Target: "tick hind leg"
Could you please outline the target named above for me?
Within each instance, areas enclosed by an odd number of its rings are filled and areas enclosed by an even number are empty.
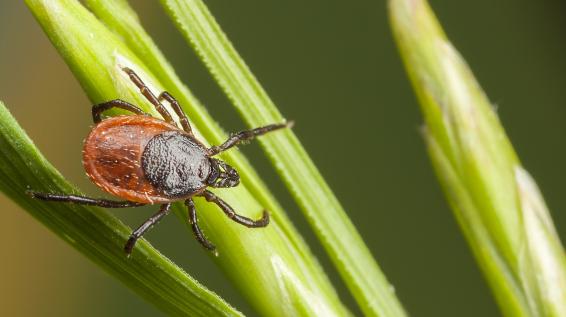
[[[226,141],[222,144],[218,146],[212,146],[209,150],[209,155],[212,156],[218,154],[231,148],[237,145],[242,142],[254,139],[255,137],[263,135],[269,132],[292,126],[293,122],[291,121],[284,123],[276,124],[272,124],[257,128],[249,130],[245,130],[237,133],[233,135]]]
[[[167,122],[172,125],[176,125],[171,115],[165,107],[161,104],[159,100],[151,91],[147,86],[135,72],[131,68],[124,67],[123,71],[127,73],[132,82],[137,86],[144,97],[153,105],[163,118]]]
[[[145,204],[136,202],[128,201],[118,201],[85,197],[86,196],[68,195],[64,195],[48,193],[44,193],[32,191],[25,192],[33,198],[45,201],[63,202],[70,203],[85,205],[97,206],[105,208],[122,208],[137,207],[144,206]]]
[[[162,204],[159,211],[148,219],[143,224],[133,231],[124,247],[125,252],[129,257],[138,239],[142,237],[145,233],[155,225],[165,216],[170,212],[171,203]]]
[[[227,216],[234,221],[238,223],[247,227],[252,228],[266,227],[269,223],[270,218],[268,212],[264,210],[262,218],[257,220],[253,220],[249,218],[236,214],[230,205],[229,205],[224,201],[213,193],[207,190],[201,195],[209,202],[212,202],[222,209]]]
[[[194,203],[191,198],[185,201],[185,205],[188,207],[189,221],[194,234],[198,242],[205,248],[211,251],[215,251],[215,245],[208,241],[201,230],[198,224],[198,220],[196,210]]]
[[[102,120],[101,116],[103,112],[112,108],[119,108],[125,110],[130,111],[138,115],[148,115],[142,110],[134,105],[119,99],[115,99],[110,101],[95,105],[92,108],[92,115],[94,123],[98,123]]]

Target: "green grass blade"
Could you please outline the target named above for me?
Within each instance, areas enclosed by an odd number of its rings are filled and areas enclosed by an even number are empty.
[[[142,26],[136,14],[125,0],[85,0],[86,4],[101,21],[117,34],[150,70],[179,101],[183,109],[188,115],[192,123],[211,144],[220,144],[226,140],[228,136],[222,130],[204,107],[181,81],[176,74],[174,70]],[[241,182],[263,206],[272,212],[272,216],[279,224],[296,249],[301,253],[304,260],[309,266],[319,267],[318,263],[292,224],[279,204],[269,191],[257,173],[240,151],[234,149],[222,154],[222,158],[247,177],[242,178]],[[317,269],[321,273],[315,273],[325,279],[321,271]],[[320,285],[325,285],[324,280]]]
[[[281,175],[303,211],[345,282],[365,314],[369,316],[404,316],[404,312],[394,293],[353,224],[292,131],[286,131],[270,138],[261,139],[261,144]],[[202,1],[196,0],[161,0],[163,5],[184,35],[204,62],[249,126],[253,127],[285,120],[224,34]]]
[[[299,316],[314,315],[337,316],[348,315],[321,268],[304,251],[306,247],[297,248],[297,241],[302,242],[295,231],[290,232],[279,216],[275,215],[267,228],[252,230],[236,224],[230,220],[215,206],[197,197],[195,201],[200,215],[200,223],[208,237],[217,245],[220,255],[215,260],[257,311],[264,315],[292,315]],[[155,113],[120,68],[126,66],[135,70],[154,92],[164,91],[164,87],[161,76],[170,75],[161,73],[159,79],[148,66],[123,42],[101,23],[76,0],[27,0],[28,5],[57,49],[77,78],[93,103],[120,98],[135,104],[150,112]],[[264,206],[245,185],[230,189],[215,191],[239,213],[252,218],[259,218]],[[181,219],[186,223],[186,209],[177,207]],[[246,179],[249,172],[240,170],[241,178]],[[195,133],[199,136],[205,136],[198,126]],[[222,131],[214,131],[220,135]]]
[[[424,133],[434,167],[457,219],[492,289],[500,307],[506,316],[566,316],[566,257],[546,206],[534,181],[521,165],[492,106],[465,62],[448,40],[427,2],[423,0],[389,0],[390,16],[395,37],[425,118],[426,126]]]
[[[29,189],[40,191],[63,193],[78,193],[49,163],[42,155],[0,101],[0,165],[0,190],[17,203],[25,210],[72,246],[144,298],[168,314],[178,316],[241,316],[241,314],[215,294],[205,288],[143,240],[136,247],[136,252],[129,258],[123,253],[123,246],[131,231],[114,216],[100,208],[66,204],[51,203],[35,200],[24,193]]]

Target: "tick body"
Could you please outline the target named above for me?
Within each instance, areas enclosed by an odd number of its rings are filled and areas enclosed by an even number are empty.
[[[36,199],[93,205],[109,208],[137,207],[149,204],[161,204],[160,211],[151,217],[132,233],[124,248],[127,254],[131,253],[136,242],[146,231],[168,214],[172,202],[184,201],[188,211],[188,220],[198,241],[207,249],[214,250],[215,246],[207,240],[198,225],[198,220],[193,197],[203,197],[208,201],[216,204],[232,220],[248,227],[266,227],[270,218],[265,210],[262,219],[254,220],[236,214],[228,204],[206,188],[236,187],[241,179],[234,168],[214,156],[237,145],[241,142],[272,131],[287,127],[287,123],[270,125],[237,133],[221,145],[208,148],[194,136],[187,118],[174,98],[165,91],[156,97],[131,69],[123,68],[132,81],[162,116],[163,120],[149,116],[136,106],[121,100],[114,100],[92,107],[93,120],[96,124],[85,140],[83,150],[83,165],[89,178],[101,189],[125,201],[117,201],[70,195],[62,195],[29,191],[29,194]],[[102,120],[101,113],[112,108],[119,108],[130,111],[132,115],[112,117]],[[160,102],[168,101],[178,117],[182,128],[178,127],[172,116]]]
[[[120,116],[104,120],[94,127],[91,132],[85,140],[83,152],[83,165],[88,176],[99,187],[109,193],[131,201],[148,204],[165,203],[175,200],[185,199],[200,193],[208,186],[207,180],[212,169],[207,148],[191,135],[157,118],[137,115],[138,116]]]

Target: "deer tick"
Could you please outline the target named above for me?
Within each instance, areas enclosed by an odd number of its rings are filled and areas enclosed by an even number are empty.
[[[269,224],[269,215],[265,210],[261,219],[255,220],[239,215],[224,201],[206,188],[224,188],[237,186],[240,181],[239,173],[225,162],[213,157],[245,141],[269,132],[290,126],[290,123],[273,124],[233,134],[223,144],[207,148],[193,133],[188,119],[175,99],[167,92],[162,92],[157,98],[134,71],[128,68],[123,68],[131,80],[139,89],[141,93],[156,109],[163,119],[158,119],[149,115],[133,104],[118,99],[92,106],[92,115],[95,125],[85,140],[83,148],[83,165],[90,180],[103,190],[124,200],[120,201],[28,191],[32,197],[40,200],[92,205],[108,208],[123,208],[157,204],[161,205],[160,210],[146,221],[132,233],[125,245],[124,250],[129,255],[140,237],[169,213],[172,202],[183,201],[188,209],[188,219],[196,238],[204,248],[213,251],[216,247],[207,240],[199,227],[193,197],[203,197],[209,202],[215,203],[230,219],[242,225],[252,228],[264,227]],[[112,108],[119,108],[133,113],[133,115],[124,115],[102,119],[102,112]],[[172,116],[164,106],[161,101],[167,101],[179,119],[182,129],[178,127]]]

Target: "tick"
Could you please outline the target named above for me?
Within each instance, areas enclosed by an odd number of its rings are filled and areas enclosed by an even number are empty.
[[[123,250],[129,255],[140,237],[167,215],[173,202],[183,201],[188,210],[188,220],[196,238],[204,248],[212,251],[216,248],[204,235],[199,227],[196,209],[192,197],[203,197],[209,202],[215,203],[231,220],[250,228],[266,227],[269,223],[269,214],[265,210],[261,219],[255,220],[236,214],[232,207],[206,188],[225,188],[238,186],[240,179],[238,172],[225,162],[213,157],[241,143],[272,131],[288,127],[290,123],[273,124],[249,130],[242,131],[233,135],[220,145],[207,148],[193,133],[189,121],[176,99],[165,90],[157,98],[132,69],[124,68],[130,79],[139,89],[141,93],[157,110],[163,120],[151,116],[132,104],[118,99],[92,106],[92,115],[95,125],[85,140],[83,148],[83,165],[90,180],[103,190],[124,200],[120,201],[29,191],[30,196],[36,199],[98,206],[106,208],[124,208],[160,204],[160,210],[132,232]],[[112,108],[119,108],[133,113],[133,115],[124,115],[102,119],[102,113]],[[181,128],[177,125],[172,116],[161,102],[167,101],[179,119]]]

